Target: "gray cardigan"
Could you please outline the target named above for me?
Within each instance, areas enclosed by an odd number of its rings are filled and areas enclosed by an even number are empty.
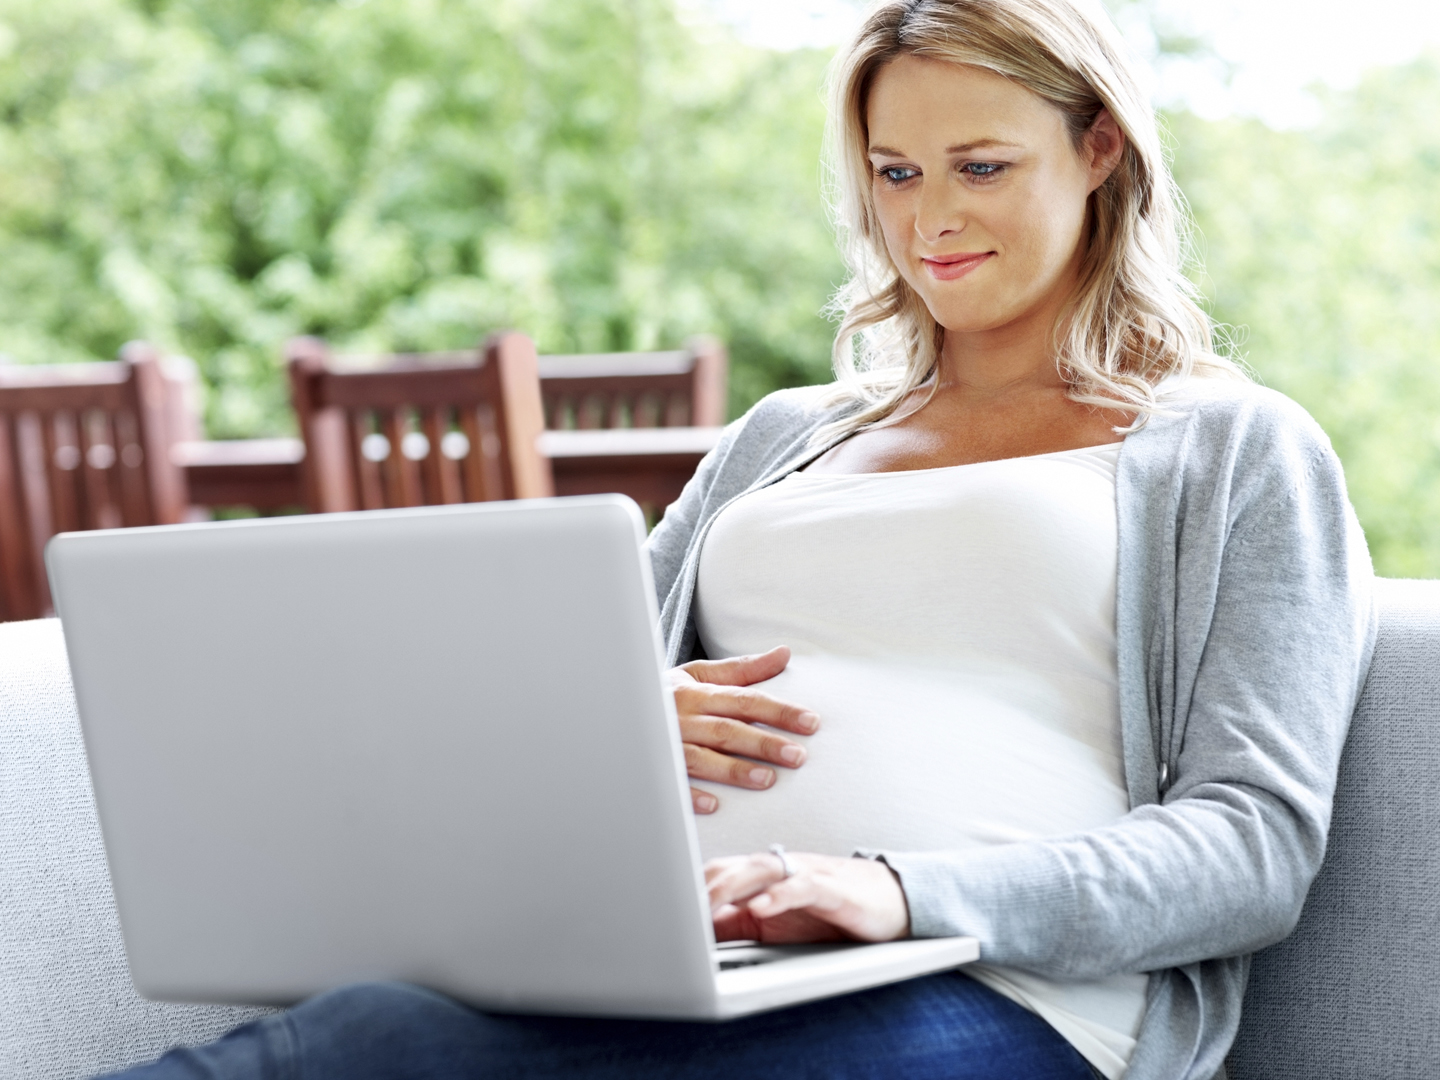
[[[1127,1076],[1134,1080],[1206,1080],[1218,1074],[1237,1029],[1250,953],[1289,933],[1323,857],[1339,756],[1373,648],[1372,572],[1365,542],[1347,498],[1342,469],[1322,431],[1301,408],[1277,393],[1235,379],[1181,381],[1167,408],[1122,444],[1117,471],[1118,540],[1117,627],[1121,725],[1131,812],[1115,825],[1065,837],[961,851],[883,853],[903,881],[915,935],[974,934],[985,960],[1054,978],[1093,979],[1119,972],[1153,971],[1145,1018]],[[779,480],[828,448],[807,445],[813,431],[841,413],[818,406],[818,387],[773,393],[731,426],[651,536],[649,545],[670,664],[701,655],[691,610],[701,546],[715,515],[739,495]]]

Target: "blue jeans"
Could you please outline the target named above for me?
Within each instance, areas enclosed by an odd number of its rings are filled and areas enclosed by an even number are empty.
[[[719,1024],[539,1017],[481,1013],[440,994],[403,984],[367,984],[337,990],[312,999],[287,1012],[256,1021],[205,1047],[172,1051],[154,1063],[116,1075],[127,1080],[431,1080],[510,1078],[586,1080],[721,1080],[892,1078],[921,1080],[1093,1080],[1095,1074],[1081,1056],[1039,1017],[959,973],[947,973]]]

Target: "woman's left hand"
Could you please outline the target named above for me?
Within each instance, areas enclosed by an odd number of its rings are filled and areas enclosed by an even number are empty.
[[[887,941],[909,936],[909,914],[904,892],[896,875],[886,865],[876,860],[797,853],[785,855],[795,873],[787,879],[780,857],[771,853],[713,859],[704,868],[717,940],[753,940],[771,943],[800,943],[838,940]]]

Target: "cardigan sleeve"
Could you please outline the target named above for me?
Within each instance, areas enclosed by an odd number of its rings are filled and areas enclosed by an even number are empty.
[[[1120,972],[1152,971],[1257,950],[1290,932],[1322,860],[1339,757],[1374,641],[1370,559],[1347,497],[1341,467],[1318,430],[1295,425],[1238,450],[1232,441],[1213,454],[1190,502],[1180,496],[1156,545],[1174,564],[1166,595],[1149,598],[1197,644],[1188,651],[1167,638],[1163,618],[1151,638],[1149,701],[1155,745],[1172,781],[1161,802],[1138,804],[1119,823],[1071,836],[955,852],[883,853],[904,884],[916,936],[967,934],[980,938],[982,960],[1059,978],[1097,978]]]

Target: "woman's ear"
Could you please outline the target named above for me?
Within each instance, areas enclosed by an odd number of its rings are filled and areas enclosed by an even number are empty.
[[[1083,144],[1090,170],[1090,191],[1097,190],[1113,172],[1119,164],[1127,139],[1107,108],[1102,108],[1086,131]]]

